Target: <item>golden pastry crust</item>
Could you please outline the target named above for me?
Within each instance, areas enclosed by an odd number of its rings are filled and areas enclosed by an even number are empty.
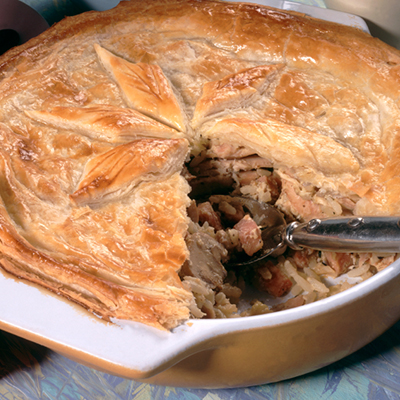
[[[188,254],[184,239],[188,224],[186,210],[190,188],[180,173],[188,150],[197,155],[209,141],[217,145],[231,143],[266,158],[286,183],[293,180],[317,187],[338,198],[351,198],[356,214],[394,214],[400,212],[399,193],[400,164],[398,160],[400,129],[399,97],[400,89],[400,52],[356,29],[313,19],[306,16],[255,5],[214,1],[160,0],[150,1],[122,1],[115,9],[104,12],[91,12],[63,20],[38,37],[0,57],[0,219],[0,263],[7,271],[69,297],[105,318],[114,317],[139,321],[160,328],[171,328],[188,318],[193,296],[181,283],[178,273]],[[287,197],[292,188],[285,185]]]
[[[229,75],[218,81],[205,83],[203,87],[202,94],[196,105],[192,122],[194,128],[198,127],[199,124],[204,122],[204,118],[210,115],[230,109],[236,109],[240,107],[247,107],[258,100],[261,94],[267,90],[269,84],[273,79],[275,75],[283,66],[282,64],[272,65],[265,65],[244,70],[234,74]]]
[[[96,104],[83,107],[54,107],[48,111],[44,110],[35,110],[25,111],[26,115],[35,120],[59,128],[67,130],[77,131],[92,138],[108,142],[117,143],[126,142],[145,137],[175,138],[184,137],[183,134],[140,113],[128,108],[123,108],[106,104]]]
[[[140,62],[138,63],[132,63],[120,57],[115,56],[110,52],[97,45],[93,45],[102,63],[111,76],[116,80],[124,95],[129,106],[151,117],[167,124],[180,131],[185,131],[185,124],[181,108],[174,94],[170,84],[159,66]]]
[[[250,149],[255,153],[268,160],[277,168],[283,167],[294,168],[310,168],[328,175],[349,173],[356,174],[359,169],[359,164],[356,158],[350,150],[330,137],[326,137],[299,127],[288,125],[276,120],[266,118],[255,120],[243,118],[226,118],[217,121],[212,128],[206,131],[204,136],[220,143],[230,143],[238,147],[243,146]]]
[[[156,181],[180,171],[188,153],[188,148],[186,139],[176,140],[165,140],[143,139],[118,146],[89,160],[86,165],[76,191],[69,196],[79,206],[100,204],[110,201],[119,201],[133,192],[138,185],[144,182]]]

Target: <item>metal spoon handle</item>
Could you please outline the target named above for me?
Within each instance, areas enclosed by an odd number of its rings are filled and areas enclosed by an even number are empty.
[[[295,249],[308,248],[319,250],[342,252],[374,252],[385,253],[400,252],[400,217],[337,217],[339,218],[319,219],[313,219],[306,223],[302,223],[294,222],[288,225],[284,234],[284,240],[288,246]]]

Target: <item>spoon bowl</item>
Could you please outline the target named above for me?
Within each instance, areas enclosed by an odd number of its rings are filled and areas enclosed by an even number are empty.
[[[338,217],[322,219],[315,218],[303,223],[296,221],[287,224],[282,213],[274,206],[251,199],[240,197],[232,197],[232,205],[239,204],[248,210],[260,229],[263,242],[262,249],[253,255],[234,260],[230,265],[241,266],[248,266],[258,264],[270,256],[278,256],[286,250],[287,246],[295,250],[306,248],[325,251],[360,253],[367,252],[390,253],[400,253],[400,216],[358,216]]]

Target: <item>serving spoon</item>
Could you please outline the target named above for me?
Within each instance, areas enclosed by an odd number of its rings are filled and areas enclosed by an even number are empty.
[[[258,263],[267,257],[280,255],[289,247],[296,250],[307,248],[317,250],[339,252],[356,252],[395,253],[400,251],[400,216],[381,217],[377,216],[360,216],[336,217],[323,219],[315,218],[303,223],[296,221],[287,224],[282,213],[275,207],[252,199],[240,197],[232,197],[232,205],[239,204],[247,208],[254,220],[260,228],[263,248],[253,255],[242,259],[234,260],[231,265],[240,266],[248,266]]]

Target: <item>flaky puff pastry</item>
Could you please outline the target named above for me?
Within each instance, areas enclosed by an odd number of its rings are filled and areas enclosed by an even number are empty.
[[[95,44],[95,49],[103,65],[121,88],[129,106],[150,116],[180,131],[186,131],[185,123],[182,111],[170,84],[159,66],[146,63],[132,63],[124,59],[114,55],[100,46]]]
[[[400,149],[400,55],[398,51],[356,29],[314,19],[298,14],[245,3],[179,0],[147,2],[132,0],[122,2],[114,9],[102,13],[93,12],[66,19],[31,41],[10,51],[0,58],[0,236],[0,263],[7,271],[69,297],[105,318],[115,317],[139,321],[160,328],[172,328],[188,317],[193,297],[181,284],[178,273],[188,254],[184,239],[187,228],[186,210],[190,188],[180,173],[187,153],[198,154],[209,145],[233,145],[261,156],[288,182],[314,188],[334,198],[346,199],[354,205],[354,214],[394,214],[400,212],[400,165],[398,161]]]
[[[113,143],[118,143],[131,141],[135,139],[146,137],[173,138],[185,137],[182,133],[150,118],[143,114],[132,109],[119,107],[107,104],[97,104],[84,107],[55,107],[48,110],[34,110],[26,111],[27,116],[33,119],[62,129],[76,131],[95,139]]]
[[[158,181],[165,176],[169,176],[181,168],[186,157],[188,150],[184,140],[167,140],[143,139],[118,146],[89,160],[85,166],[81,180],[78,185],[76,191],[69,196],[77,205],[101,205],[108,201],[118,201],[132,193],[138,185],[144,182]]]

